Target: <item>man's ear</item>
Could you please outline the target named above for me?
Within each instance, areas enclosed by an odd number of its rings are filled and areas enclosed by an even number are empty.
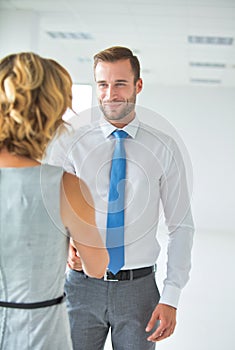
[[[140,78],[139,78],[136,83],[136,92],[138,95],[139,91],[140,93],[143,87],[143,80]]]

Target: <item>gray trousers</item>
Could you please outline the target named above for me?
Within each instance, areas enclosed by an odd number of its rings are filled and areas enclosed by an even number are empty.
[[[146,340],[149,334],[145,332],[145,328],[151,316],[152,312],[156,306],[159,300],[159,292],[156,285],[154,272],[145,277],[129,281],[123,281],[113,282],[90,278],[85,275],[73,270],[68,270],[65,286],[65,290],[67,297],[67,306],[69,315],[73,345],[74,350],[103,350],[109,328],[111,328],[111,333],[112,345],[114,350],[151,350],[155,349],[155,344]]]

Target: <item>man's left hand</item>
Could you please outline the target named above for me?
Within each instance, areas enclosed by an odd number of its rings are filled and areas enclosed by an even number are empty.
[[[173,307],[169,305],[163,304],[158,304],[154,310],[151,317],[149,322],[146,328],[146,332],[150,332],[153,328],[158,320],[160,321],[160,324],[153,334],[152,334],[146,339],[149,341],[155,342],[160,341],[168,337],[173,334],[176,324],[176,308]]]

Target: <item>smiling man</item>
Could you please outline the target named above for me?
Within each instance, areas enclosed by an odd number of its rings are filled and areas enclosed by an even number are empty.
[[[191,264],[191,250],[194,230],[184,164],[176,142],[169,136],[139,121],[135,111],[136,97],[141,92],[143,84],[140,74],[140,65],[138,59],[127,47],[111,47],[94,55],[94,72],[98,100],[103,116],[99,121],[82,127],[74,132],[69,148],[60,138],[51,154],[51,163],[63,165],[67,171],[76,174],[87,183],[93,196],[96,212],[96,223],[108,248],[110,259],[109,267],[103,279],[90,278],[83,272],[80,259],[76,254],[75,248],[71,245],[68,261],[70,267],[65,286],[74,350],[102,350],[110,327],[113,349],[118,350],[149,350],[155,348],[155,343],[169,337],[174,331],[176,323],[176,312],[181,291],[188,281]],[[160,294],[155,280],[156,262],[160,252],[160,248],[157,238],[157,230],[160,212],[161,201],[169,233],[167,272],[163,290]]]

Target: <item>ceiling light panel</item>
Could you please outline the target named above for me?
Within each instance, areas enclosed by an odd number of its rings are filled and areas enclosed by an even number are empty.
[[[93,38],[91,34],[90,33],[78,32],[71,32],[53,31],[47,31],[47,33],[51,38],[56,39],[79,40],[92,40]]]
[[[204,62],[197,62],[193,61],[195,62],[189,62],[189,64],[191,67],[202,68],[222,68],[220,69],[226,68],[226,64],[224,63],[220,63]]]
[[[211,84],[221,84],[221,80],[219,79],[212,79],[196,78],[191,78],[190,81],[192,83],[196,83]]]
[[[188,36],[188,42],[191,44],[198,44],[215,45],[233,45],[234,38],[232,37],[225,37],[207,36],[197,36],[192,35]]]

